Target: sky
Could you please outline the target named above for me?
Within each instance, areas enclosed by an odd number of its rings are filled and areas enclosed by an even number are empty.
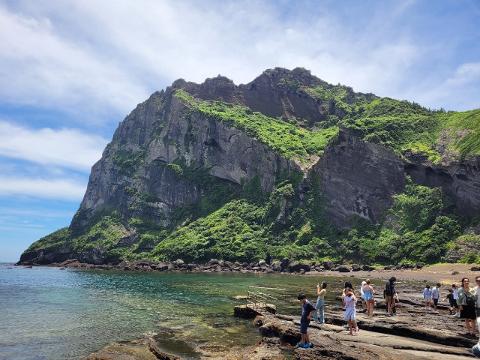
[[[238,84],[249,82],[266,69],[279,66],[287,68],[304,67],[323,80],[348,85],[359,91],[414,101],[428,107],[462,111],[480,107],[480,0],[334,1],[236,1],[62,0],[0,1],[0,262],[14,262],[33,241],[61,227],[68,226],[83,197],[91,167],[98,159],[120,121],[139,103],[145,100],[154,91],[163,89],[178,78],[199,82],[219,74],[227,76]]]

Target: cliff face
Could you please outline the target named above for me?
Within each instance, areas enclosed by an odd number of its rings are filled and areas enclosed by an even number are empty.
[[[255,179],[259,180],[262,191],[267,192],[272,191],[277,175],[301,171],[300,166],[293,161],[287,160],[241,130],[192,111],[179,99],[172,95],[176,88],[170,88],[164,93],[157,93],[134,110],[119,127],[99,162],[94,165],[85,196],[71,225],[75,229],[81,229],[89,223],[95,214],[114,209],[118,210],[123,218],[142,217],[165,227],[172,225],[171,215],[174,210],[198,202],[204,189],[194,179],[180,176],[179,172],[200,170],[219,180],[228,182],[232,187],[243,185]],[[139,209],[134,206],[141,200],[145,202]],[[145,195],[147,199],[141,199]]]
[[[198,84],[178,80],[165,90],[154,94],[130,113],[119,126],[99,161],[93,166],[85,196],[69,228],[53,234],[32,245],[22,256],[21,263],[46,263],[73,258],[92,263],[117,262],[125,258],[168,257],[165,246],[184,231],[193,234],[186,242],[199,244],[203,255],[191,258],[202,261],[210,248],[221,246],[213,240],[218,233],[211,229],[204,240],[205,223],[217,209],[231,215],[232,206],[224,207],[230,200],[247,199],[262,215],[248,218],[248,211],[225,225],[229,231],[240,232],[253,229],[262,242],[256,258],[291,244],[317,249],[316,239],[327,238],[331,249],[337,240],[324,230],[329,226],[345,233],[361,220],[380,227],[395,205],[395,195],[402,193],[409,182],[442,189],[446,199],[445,212],[449,208],[466,217],[475,216],[480,209],[480,165],[478,156],[470,156],[465,160],[435,166],[425,155],[409,152],[402,153],[381,138],[385,132],[372,133],[358,130],[359,125],[377,124],[369,117],[382,116],[379,123],[388,115],[400,113],[400,123],[405,109],[418,112],[421,120],[435,121],[437,114],[400,102],[391,109],[391,99],[381,99],[372,94],[355,93],[351,88],[327,84],[303,69],[272,69],[265,72],[249,84],[236,86],[231,80],[220,76]],[[395,127],[393,134],[401,140]],[[245,242],[253,235],[244,235]],[[204,223],[194,221],[205,217]],[[235,253],[228,258],[237,259]]]
[[[358,218],[374,223],[382,222],[388,209],[392,206],[394,195],[403,191],[405,184],[405,176],[403,163],[393,152],[382,146],[366,142],[348,131],[342,131],[336,139],[327,150],[322,158],[313,168],[313,172],[321,178],[320,185],[326,206],[326,212],[330,221],[340,228],[351,227]]]
[[[448,197],[452,204],[461,214],[473,217],[478,216],[480,207],[480,157],[464,160],[460,162],[456,161],[445,165],[434,165],[430,164],[420,157],[410,157],[406,163],[405,168],[407,174],[417,183],[431,187],[440,187]]]

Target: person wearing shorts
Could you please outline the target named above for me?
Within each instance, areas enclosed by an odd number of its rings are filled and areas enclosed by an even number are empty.
[[[359,330],[356,321],[356,304],[357,300],[352,290],[348,289],[345,293],[344,301],[345,307],[344,319],[348,322],[349,328],[349,335],[356,335]]]
[[[423,296],[425,304],[425,309],[427,312],[430,308],[432,303],[432,291],[430,287],[430,285],[426,285],[426,286],[423,291]]]
[[[312,313],[316,310],[315,308],[306,297],[306,294],[300,293],[297,298],[301,302],[302,306],[302,312],[300,324],[301,341],[297,345],[298,347],[307,348],[314,347],[310,342],[308,334],[308,327],[310,323],[312,317]]]
[[[389,316],[393,316],[395,304],[396,289],[395,288],[396,279],[395,277],[391,277],[387,282],[385,286],[384,294],[386,305],[386,309]]]
[[[363,298],[366,303],[367,312],[367,316],[371,317],[373,316],[374,300],[374,289],[369,278],[368,278],[362,288],[363,290]]]

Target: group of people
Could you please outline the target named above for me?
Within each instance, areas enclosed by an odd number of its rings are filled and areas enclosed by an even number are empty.
[[[460,288],[453,283],[446,297],[449,303],[449,310],[451,315],[464,319],[466,328],[469,336],[476,336],[475,320],[480,329],[480,276],[475,277],[476,287],[471,288],[469,278],[462,278]],[[302,313],[300,325],[301,341],[297,346],[304,348],[313,347],[308,336],[308,327],[312,318],[320,324],[325,324],[325,299],[327,292],[327,283],[316,284],[317,301],[315,307],[302,292],[297,298],[302,304]],[[347,280],[342,293],[342,303],[344,310],[344,320],[348,323],[349,335],[358,335],[359,329],[356,320],[356,305],[358,301],[352,284]],[[396,277],[391,277],[386,283],[383,292],[386,308],[387,316],[393,316],[396,312],[396,304],[399,300],[396,288]],[[360,299],[368,317],[372,317],[375,304],[374,296],[376,292],[371,281],[368,279],[360,285]],[[441,284],[437,283],[432,289],[428,284],[423,291],[426,312],[432,308],[436,309],[441,298]],[[480,343],[473,348],[473,353],[480,358]]]
[[[469,336],[476,336],[476,326],[475,321],[480,318],[480,276],[475,277],[476,286],[473,288],[470,287],[470,282],[469,278],[462,278],[460,288],[456,284],[452,284],[445,299],[449,301],[449,311],[451,315],[464,319],[468,337]],[[423,291],[423,295],[426,311],[429,311],[433,306],[433,309],[437,309],[438,303],[441,296],[441,284],[437,283],[432,289],[428,284]]]

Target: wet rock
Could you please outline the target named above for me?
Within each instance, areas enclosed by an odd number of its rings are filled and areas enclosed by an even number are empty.
[[[480,266],[474,266],[469,269],[472,271],[480,271]]]
[[[168,354],[160,349],[153,339],[149,338],[142,339],[118,343],[114,343],[107,346],[97,352],[90,354],[85,360],[180,360],[180,358],[174,355]]]
[[[257,317],[257,316],[261,316],[265,313],[270,313],[274,314],[276,311],[276,306],[272,304],[261,304],[259,303],[257,304],[238,305],[234,307],[234,316],[237,317],[247,319],[253,319]]]

